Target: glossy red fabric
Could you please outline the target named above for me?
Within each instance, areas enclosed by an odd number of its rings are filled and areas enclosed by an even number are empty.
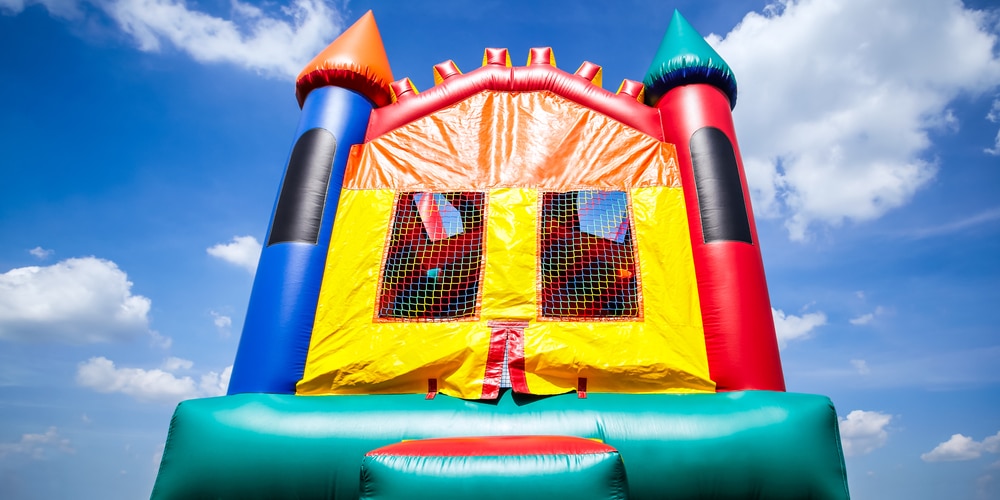
[[[663,140],[659,117],[656,110],[636,101],[635,97],[623,94],[617,95],[595,85],[584,77],[570,74],[546,64],[542,64],[525,67],[507,67],[497,64],[490,64],[470,72],[463,78],[451,79],[424,91],[414,98],[374,110],[366,137],[369,141],[406,124],[486,90],[525,92],[549,90],[556,94],[606,115],[659,140]]]
[[[503,325],[491,324],[491,336],[484,376],[481,399],[497,399],[499,396],[499,392],[503,369],[504,355],[507,345],[507,339],[508,327]]]
[[[612,453],[617,449],[595,440],[568,436],[496,436],[492,437],[465,437],[424,439],[400,442],[369,451],[365,456],[430,456],[441,457],[551,455]]]
[[[709,85],[697,84],[678,87],[668,92],[657,104],[663,126],[664,140],[676,144],[681,180],[685,194],[710,373],[719,391],[756,390],[784,391],[785,387],[759,244],[741,157],[737,143],[728,99],[721,91]],[[753,244],[735,241],[704,242],[689,142],[693,133],[704,127],[714,127],[724,132],[732,144],[735,153],[749,219]]]
[[[346,30],[302,69],[296,80],[296,94],[300,107],[304,105],[305,99],[312,90],[329,85],[341,87],[358,92],[368,98],[377,106],[383,106],[389,104],[391,100],[389,84],[394,80],[379,31],[372,12],[369,11],[353,25]]]

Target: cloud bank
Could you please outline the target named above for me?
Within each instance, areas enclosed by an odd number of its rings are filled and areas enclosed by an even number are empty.
[[[935,177],[939,165],[931,153],[931,132],[955,130],[960,126],[949,107],[958,97],[997,91],[1000,83],[996,14],[969,9],[957,0],[777,0],[760,13],[750,12],[728,35],[707,37],[738,75],[742,95],[735,116],[748,177],[758,215],[783,218],[792,240],[807,240],[811,227],[874,219],[903,204]],[[140,50],[153,52],[172,47],[203,63],[231,63],[268,76],[291,77],[345,27],[340,11],[323,0],[294,0],[286,6],[265,8],[233,0],[227,18],[194,9],[182,0],[0,0],[0,12],[16,14],[32,4],[43,5],[53,16],[73,19],[96,14],[112,19]],[[1000,122],[999,98],[975,126]],[[1000,130],[994,144],[982,144],[983,154],[1000,155]]]
[[[262,245],[252,236],[234,236],[231,242],[225,244],[221,243],[208,248],[206,251],[210,255],[237,266],[242,267],[252,274],[255,273],[262,249]]]
[[[50,456],[53,452],[68,453],[74,453],[75,451],[71,444],[70,440],[60,436],[56,427],[50,427],[44,434],[31,433],[23,434],[19,441],[11,443],[0,443],[0,458],[9,455],[19,454],[24,455],[36,460],[42,460]]]
[[[789,341],[807,338],[810,333],[816,328],[826,324],[827,318],[823,312],[806,313],[800,316],[785,314],[784,311],[772,308],[772,316],[774,321],[779,347],[783,348],[787,345]]]
[[[887,428],[892,419],[891,415],[875,411],[856,410],[849,413],[846,418],[839,418],[840,433],[845,456],[855,456],[867,454],[884,445],[889,437]]]
[[[939,444],[931,451],[921,455],[921,459],[927,462],[954,461],[964,461],[976,459],[986,453],[1000,453],[1000,432],[986,438],[980,442],[961,434],[953,434],[949,440]]]
[[[44,260],[54,254],[54,250],[49,249],[45,249],[39,246],[36,247],[29,250],[28,249],[28,253],[40,260]]]
[[[75,19],[88,15],[102,15],[111,18],[133,41],[141,51],[156,52],[168,46],[183,52],[200,62],[213,63],[230,63],[267,75],[281,77],[295,77],[300,69],[344,28],[342,17],[336,9],[322,0],[295,0],[286,5],[267,11],[254,5],[232,0],[229,19],[215,16],[193,9],[184,0],[0,0],[0,12],[16,14],[32,4],[42,5],[55,17]]]
[[[1000,123],[1000,98],[993,100],[992,106],[986,117],[991,123]],[[1000,156],[1000,132],[998,130],[993,147],[984,149],[985,153],[996,156]]]
[[[219,372],[210,371],[201,375],[198,381],[188,375],[178,376],[175,372],[192,370],[193,362],[179,358],[168,358],[160,368],[149,369],[117,367],[113,361],[102,356],[91,358],[78,366],[76,378],[78,385],[104,393],[122,393],[144,402],[174,403],[186,399],[224,395],[227,391],[232,365]]]
[[[938,167],[930,152],[930,133],[959,127],[948,105],[961,95],[978,95],[996,89],[1000,80],[1000,59],[996,51],[998,36],[989,14],[965,8],[959,0],[781,0],[767,7],[763,14],[749,13],[726,37],[710,36],[709,40],[733,68],[742,91],[734,114],[755,208],[760,215],[783,218],[792,240],[807,239],[810,226],[874,219],[910,200],[914,193],[934,178]]]
[[[230,331],[232,324],[232,317],[218,313],[215,311],[209,311],[213,318],[213,322],[220,334],[226,337],[230,336]]]
[[[125,273],[114,262],[93,257],[68,259],[49,266],[33,266],[13,269],[0,275],[0,339],[21,342],[57,342],[73,344],[95,343],[130,339],[143,334],[150,334],[148,315],[152,301],[144,296],[131,294],[133,284]]]

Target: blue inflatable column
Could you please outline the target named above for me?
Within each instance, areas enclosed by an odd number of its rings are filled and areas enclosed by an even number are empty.
[[[361,94],[340,87],[327,86],[311,91],[304,103],[294,145],[291,151],[254,281],[245,322],[228,390],[229,394],[253,392],[274,393],[294,393],[296,383],[303,374],[322,279],[345,170],[351,146],[363,142],[373,104]]]

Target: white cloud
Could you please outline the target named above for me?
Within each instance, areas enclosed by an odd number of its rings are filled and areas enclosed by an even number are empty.
[[[856,317],[849,320],[850,324],[858,326],[861,326],[869,324],[878,316],[881,316],[885,311],[883,307],[879,306],[872,312],[860,315]]]
[[[231,317],[218,313],[215,311],[210,311],[210,313],[213,317],[213,322],[220,334],[224,337],[227,337],[231,334],[230,329],[232,325],[232,321]]]
[[[982,452],[981,444],[968,437],[961,434],[955,434],[947,441],[939,444],[930,452],[921,455],[921,459],[928,462],[943,461],[960,461],[976,459],[980,457]]]
[[[891,415],[875,411],[854,410],[848,414],[846,418],[839,418],[840,434],[845,455],[854,456],[867,454],[884,445],[888,438],[887,427],[892,419]]]
[[[781,310],[772,308],[772,315],[775,325],[779,346],[783,348],[789,341],[806,338],[813,329],[826,324],[827,320],[826,316],[823,312],[807,313],[800,316],[787,315]]]
[[[1000,98],[993,100],[991,109],[986,118],[991,122],[995,123],[1000,122]],[[1000,155],[1000,130],[998,130],[995,140],[995,143],[993,147],[984,149],[984,152],[991,155]]]
[[[214,311],[210,311],[214,318],[213,322],[217,328],[223,329],[231,327],[232,321],[230,317],[225,315],[220,314]]]
[[[67,259],[50,266],[35,266],[13,269],[0,275],[0,339],[27,342],[95,343],[126,339],[149,333],[149,321],[150,299],[140,295],[133,295],[131,289],[133,284],[114,262],[93,257]]]
[[[31,255],[41,260],[43,260],[49,257],[54,254],[54,250],[49,249],[45,249],[39,246],[37,246],[28,251]]]
[[[232,367],[227,367],[220,373],[212,371],[202,374],[198,383],[190,376],[177,376],[172,372],[180,370],[190,370],[193,366],[193,362],[179,358],[167,358],[161,369],[119,368],[115,366],[114,362],[104,357],[93,357],[79,365],[76,380],[79,385],[104,393],[123,393],[141,401],[172,403],[191,398],[216,396],[225,394],[231,373]]]
[[[996,156],[1000,155],[1000,130],[998,130],[995,140],[994,146],[990,148],[985,148],[984,151],[985,153]]]
[[[185,0],[0,0],[0,12],[17,14],[30,4],[42,4],[53,16],[73,19],[79,17],[84,3],[113,19],[122,30],[133,38],[141,51],[158,52],[166,42],[200,62],[229,62],[264,74],[293,78],[305,64],[341,31],[343,23],[341,14],[324,0],[297,0],[268,12],[250,4],[232,0],[229,20],[189,8]]]
[[[168,357],[162,365],[162,369],[169,372],[175,372],[181,370],[190,370],[193,366],[193,361],[175,357]]]
[[[137,368],[117,368],[111,360],[103,357],[94,357],[79,365],[76,380],[78,384],[104,393],[120,392],[143,401],[165,401],[170,402],[197,397],[197,387],[194,381],[189,377],[178,378],[166,371],[159,369],[146,370]]]
[[[260,8],[233,0],[232,20],[224,19],[188,9],[184,2],[177,0],[113,0],[107,7],[108,14],[115,19],[123,30],[133,36],[143,51],[158,51],[163,40],[169,42],[201,62],[233,62],[249,69],[282,76],[296,76],[301,68],[341,30],[342,22],[339,13],[321,0],[296,0],[281,9],[281,16],[268,17]]]
[[[79,0],[0,0],[0,12],[12,14],[16,14],[20,12],[29,5],[36,4],[41,5],[47,9],[51,15],[62,18],[72,19],[80,16]]]
[[[874,313],[869,313],[850,319],[849,322],[853,325],[865,325],[873,321],[874,317]]]
[[[977,489],[976,494],[976,499],[995,500],[999,496],[995,486],[994,476],[991,474],[985,474],[979,477],[976,482]]]
[[[159,445],[156,452],[152,455],[150,463],[152,472],[158,471],[160,465],[162,461],[162,457],[165,446],[165,442]]]
[[[60,436],[56,427],[51,427],[43,434],[23,434],[21,438],[18,442],[10,443],[0,443],[0,457],[15,454],[22,454],[38,460],[45,459],[52,451],[58,451],[64,453],[73,453],[75,452],[69,440]]]
[[[232,366],[230,365],[224,369],[219,373],[211,371],[201,376],[199,387],[202,395],[207,397],[212,396],[221,396],[226,394],[231,376]]]
[[[970,216],[951,222],[935,226],[928,227],[912,231],[906,234],[909,238],[920,239],[945,235],[959,232],[970,228],[1000,220],[1000,207],[995,207]]]
[[[952,129],[957,125],[948,104],[961,94],[988,92],[1000,83],[1000,60],[995,53],[997,38],[983,12],[965,9],[959,0],[780,0],[761,13],[750,13],[724,38],[708,37],[737,74],[742,93],[734,116],[756,209],[762,216],[783,216],[792,239],[807,239],[809,227],[817,223],[837,225],[847,220],[871,220],[906,202],[936,175],[935,159],[927,156],[930,130]]]
[[[230,263],[247,269],[251,274],[255,273],[262,249],[262,245],[252,236],[235,236],[230,243],[222,243],[214,245],[206,250],[209,255],[216,257]]]
[[[854,366],[858,374],[863,375],[868,375],[870,372],[870,368],[865,360],[857,359],[853,359],[849,361],[853,367]]]
[[[937,445],[934,449],[921,455],[921,459],[927,462],[952,461],[964,461],[976,459],[986,453],[1000,453],[1000,432],[994,435],[986,438],[980,443],[969,437],[959,434],[952,435],[950,439]]]
[[[149,331],[150,339],[150,343],[155,347],[163,349],[169,349],[172,345],[172,338],[168,336],[164,336],[154,330]]]
[[[834,382],[840,388],[847,386],[865,390],[899,388],[917,388],[934,391],[978,389],[1000,383],[1000,371],[995,368],[1000,365],[1000,346],[953,350],[939,349],[913,357],[896,352],[870,353],[877,359],[865,361],[877,366],[878,377],[857,378],[857,368],[838,361],[833,365],[821,362],[813,362],[809,368],[799,370],[796,376],[801,380],[815,380],[823,383]]]

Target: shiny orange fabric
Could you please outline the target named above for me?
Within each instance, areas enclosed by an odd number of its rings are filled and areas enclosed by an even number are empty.
[[[354,149],[345,174],[345,188],[443,191],[488,189],[503,187],[528,187],[557,190],[590,189],[619,190],[643,187],[681,187],[675,147],[651,137],[581,105],[548,91],[514,93],[485,91],[431,115],[416,120]]]
[[[389,86],[394,79],[378,28],[373,15],[370,10],[336,39],[303,68],[296,80],[296,94],[301,107],[308,93],[317,88],[328,85],[334,85],[357,91],[369,98],[378,106],[384,106],[391,102]]]

